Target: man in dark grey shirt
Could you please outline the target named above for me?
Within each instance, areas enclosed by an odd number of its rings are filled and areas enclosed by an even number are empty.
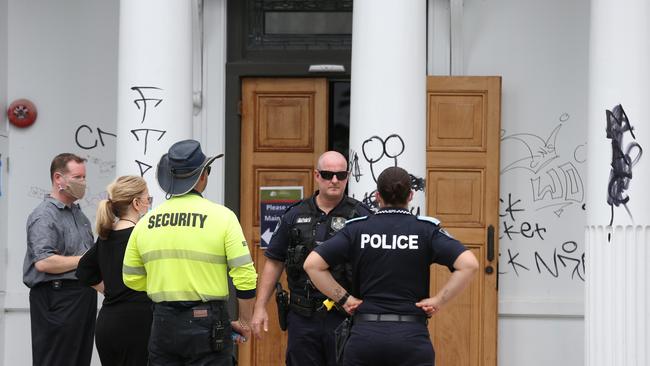
[[[91,247],[94,241],[90,222],[75,202],[84,196],[86,185],[85,159],[72,154],[65,153],[57,156],[53,159],[50,169],[52,191],[30,215],[27,221],[27,248],[23,268],[23,281],[30,289],[30,309],[33,365],[68,365],[89,366],[91,361],[97,302],[97,296],[94,290],[79,283],[74,274],[81,255]]]

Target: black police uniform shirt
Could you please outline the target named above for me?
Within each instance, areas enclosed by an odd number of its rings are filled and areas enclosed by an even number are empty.
[[[343,219],[342,214],[346,197],[344,197],[338,205],[327,214],[319,208],[316,202],[316,196],[320,193],[317,190],[312,196],[299,202],[290,207],[283,215],[275,230],[267,248],[264,254],[268,258],[282,262],[285,262],[290,241],[290,231],[296,222],[296,217],[299,211],[297,206],[308,204],[312,204],[318,213],[318,217],[311,218],[316,220],[314,237],[316,247],[334,235],[344,227],[347,218]],[[362,217],[373,214],[368,207],[359,202],[355,208],[356,212],[355,217]],[[313,289],[313,294],[319,294],[318,290]]]
[[[373,216],[349,220],[346,225],[338,234],[314,250],[331,266],[343,262],[352,262],[355,286],[358,286],[358,294],[352,294],[364,301],[356,311],[360,313],[383,314],[424,315],[423,310],[415,306],[416,302],[429,297],[430,265],[436,263],[447,267],[453,272],[453,264],[459,255],[467,249],[457,240],[452,237],[439,226],[439,221],[431,217],[411,215],[409,211],[402,209],[385,208],[380,210]]]

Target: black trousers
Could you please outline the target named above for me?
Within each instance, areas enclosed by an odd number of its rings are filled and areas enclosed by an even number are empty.
[[[343,359],[343,366],[435,366],[435,360],[434,350],[430,340],[426,324],[411,322],[354,322],[351,331],[351,335],[345,348]]]
[[[334,334],[334,329],[346,318],[336,310],[316,312],[311,317],[304,317],[290,310],[287,317],[288,335],[288,344],[286,354],[286,366],[301,366],[305,365],[318,366],[336,366]]]
[[[97,295],[94,289],[80,284],[76,281],[69,281],[55,281],[39,284],[32,288],[29,295],[30,305],[32,348],[33,366],[90,366],[93,348],[93,336],[95,329],[95,320],[97,312]]]
[[[102,366],[146,366],[148,361],[148,345],[152,322],[152,304],[143,302],[125,302],[105,306],[100,310],[96,326],[96,345]]]
[[[205,366],[231,366],[233,362],[232,356],[233,346],[231,337],[232,331],[227,310],[224,302],[198,303],[180,302],[154,303],[153,323],[149,345],[149,366],[156,366],[160,365],[169,366]],[[218,352],[214,347],[215,340],[222,341],[223,348]],[[219,334],[215,334],[215,326],[219,322],[223,327]]]

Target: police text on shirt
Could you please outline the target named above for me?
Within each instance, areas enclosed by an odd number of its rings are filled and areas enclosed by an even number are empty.
[[[365,244],[369,244],[371,248],[379,249],[377,248],[386,249],[410,249],[408,250],[418,249],[418,235],[392,235],[389,239],[387,234],[361,234],[361,249],[365,248]]]

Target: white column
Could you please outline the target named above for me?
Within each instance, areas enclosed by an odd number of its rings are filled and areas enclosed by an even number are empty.
[[[351,86],[350,158],[352,173],[349,182],[349,194],[362,201],[376,190],[376,179],[385,168],[396,165],[402,167],[417,178],[425,180],[426,152],[425,148],[426,134],[426,1],[357,0],[354,4],[353,17],[353,36]],[[424,191],[417,191],[411,204],[415,213],[419,209],[422,214],[426,212]]]
[[[128,174],[142,175],[147,181],[150,193],[156,198],[154,204],[165,198],[156,181],[156,166],[160,158],[174,142],[192,137],[192,19],[192,0],[121,0],[120,5],[118,105],[116,160],[116,172],[118,176]]]
[[[585,325],[585,364],[591,366],[642,366],[650,364],[650,247],[650,193],[647,188],[650,184],[650,156],[646,156],[650,143],[650,91],[647,86],[650,82],[650,4],[645,0],[591,0],[589,125],[588,146],[589,175],[587,189],[586,270]],[[616,159],[618,149],[606,135],[608,124],[605,110],[612,110],[616,104],[621,104],[634,130],[635,139],[629,131],[613,132],[625,159]],[[635,165],[640,149],[633,147],[635,143],[647,151]],[[613,204],[613,212],[608,202],[608,198]],[[610,122],[609,129],[617,124]]]

